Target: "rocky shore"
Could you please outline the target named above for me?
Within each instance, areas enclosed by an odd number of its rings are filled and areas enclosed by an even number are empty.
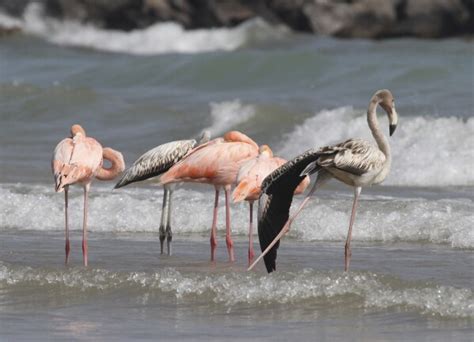
[[[146,27],[161,21],[176,21],[188,29],[235,26],[244,21],[256,17],[261,17],[272,23],[283,23],[295,31],[347,38],[369,38],[376,39],[392,37],[406,37],[437,38],[466,35],[471,36],[474,32],[474,0],[468,0],[248,0],[40,0],[47,15],[61,19],[70,19],[93,24],[103,28],[129,30]],[[0,0],[0,10],[14,16],[20,16],[26,6],[31,0]]]

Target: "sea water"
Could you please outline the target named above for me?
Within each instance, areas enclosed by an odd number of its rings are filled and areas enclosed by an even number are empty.
[[[336,39],[296,34],[256,19],[234,28],[186,31],[176,23],[161,23],[140,31],[120,32],[46,18],[37,5],[29,6],[21,19],[0,15],[3,25],[21,28],[21,33],[0,39],[0,242],[0,340],[126,340],[130,339],[193,340],[364,340],[470,341],[473,337],[474,303],[473,285],[474,209],[473,43],[460,39],[434,40],[398,39],[377,41]],[[206,128],[216,137],[231,129],[242,130],[260,144],[270,144],[275,154],[289,159],[308,149],[353,137],[372,139],[366,123],[366,108],[371,95],[382,87],[393,91],[400,124],[390,140],[393,157],[392,170],[383,185],[363,189],[353,232],[351,272],[343,273],[344,245],[352,202],[352,189],[333,182],[317,193],[280,244],[276,272],[268,276],[260,263],[254,272],[247,272],[248,204],[232,205],[232,226],[237,262],[228,264],[224,236],[223,202],[219,212],[217,262],[209,263],[209,233],[212,217],[213,189],[205,185],[181,185],[175,192],[173,204],[173,256],[160,256],[158,233],[163,190],[154,180],[112,191],[113,183],[93,182],[89,206],[89,268],[81,267],[82,188],[73,186],[70,191],[71,263],[64,267],[64,195],[55,193],[49,164],[55,144],[68,135],[71,124],[82,123],[88,134],[123,153],[128,167],[146,150],[168,141],[195,137]],[[379,116],[381,128],[388,133],[387,118]],[[297,206],[303,197],[293,200]]]

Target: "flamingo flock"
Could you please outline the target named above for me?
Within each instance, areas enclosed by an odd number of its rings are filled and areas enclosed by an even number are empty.
[[[61,141],[54,150],[52,164],[56,192],[65,192],[65,264],[69,262],[70,249],[68,217],[68,193],[70,185],[77,184],[83,186],[84,196],[82,249],[84,266],[88,266],[87,223],[88,195],[92,181],[96,178],[105,181],[120,178],[114,188],[120,188],[126,185],[159,176],[159,183],[164,187],[161,220],[159,230],[160,250],[163,255],[166,240],[166,254],[172,255],[171,202],[175,184],[188,182],[209,184],[214,187],[215,192],[212,223],[210,233],[210,260],[214,262],[217,245],[217,219],[220,190],[224,190],[225,202],[226,245],[230,263],[235,261],[231,225],[230,202],[248,201],[249,205],[248,252],[249,271],[263,258],[268,273],[276,271],[276,258],[280,240],[289,230],[293,222],[316,190],[332,178],[354,188],[354,198],[345,247],[344,270],[349,271],[352,233],[359,196],[363,187],[381,183],[389,173],[391,164],[390,144],[380,129],[376,114],[376,107],[381,106],[388,115],[390,136],[394,133],[398,120],[393,97],[389,90],[384,89],[376,92],[370,100],[367,115],[368,124],[377,145],[358,139],[350,139],[335,145],[310,149],[289,161],[275,156],[268,145],[259,145],[248,136],[238,131],[227,132],[221,137],[212,139],[206,130],[198,139],[179,140],[160,145],[143,154],[126,170],[122,154],[108,147],[104,148],[97,140],[88,136],[80,125],[72,125],[69,137]],[[256,200],[259,208],[258,223],[258,235],[262,253],[254,262],[253,235],[253,207]],[[294,214],[290,218],[290,211],[293,195],[303,193],[310,183],[310,177],[313,173],[317,175],[314,185]],[[110,167],[104,167],[104,160],[110,162]]]

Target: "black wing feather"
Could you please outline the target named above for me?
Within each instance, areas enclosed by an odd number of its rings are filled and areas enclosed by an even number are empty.
[[[311,149],[291,160],[286,163],[266,177],[262,183],[262,192],[268,195],[266,202],[261,204],[265,206],[258,221],[258,232],[260,245],[262,253],[267,247],[280,232],[289,217],[289,211],[295,189],[304,178],[301,174],[308,164],[318,159],[321,154],[319,150]],[[277,250],[279,246],[278,241],[264,257],[265,266],[269,274],[276,269],[276,264]],[[264,195],[260,198],[264,200]]]

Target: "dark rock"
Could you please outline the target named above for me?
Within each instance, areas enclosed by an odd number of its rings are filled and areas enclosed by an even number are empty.
[[[401,35],[407,35],[425,38],[441,37],[454,35],[462,32],[470,17],[469,13],[461,0],[414,0],[410,1],[405,1],[405,19],[400,21],[399,29]]]
[[[310,32],[312,31],[311,22],[309,17],[304,12],[303,8],[305,3],[307,3],[307,0],[270,0],[266,2],[268,7],[280,21],[293,29],[297,31]]]
[[[304,5],[304,12],[309,18],[313,31],[325,35],[331,35],[349,38],[355,37],[374,38],[405,36],[412,36],[426,38],[435,38],[472,32],[472,11],[466,6],[467,0],[311,0]]]
[[[386,36],[394,25],[396,21],[396,13],[394,3],[397,0],[368,0],[338,1],[316,0],[306,4],[304,8],[304,12],[308,17],[312,26],[313,32],[325,35],[353,38],[351,37],[376,38]]]
[[[29,3],[33,1],[29,0],[0,0],[0,10],[12,16],[18,17],[22,15],[24,11],[24,10]],[[43,3],[47,0],[38,0],[37,3]]]
[[[431,38],[473,34],[474,26],[474,0],[35,0],[43,3],[47,14],[60,19],[68,19],[96,25],[103,28],[125,30],[140,29],[164,21],[174,21],[180,23],[187,29],[235,26],[246,20],[256,17],[261,17],[272,23],[285,24],[296,31],[309,32],[326,35],[350,38],[354,37],[377,38],[409,36]],[[0,0],[0,10],[19,17],[27,4],[33,0]]]

